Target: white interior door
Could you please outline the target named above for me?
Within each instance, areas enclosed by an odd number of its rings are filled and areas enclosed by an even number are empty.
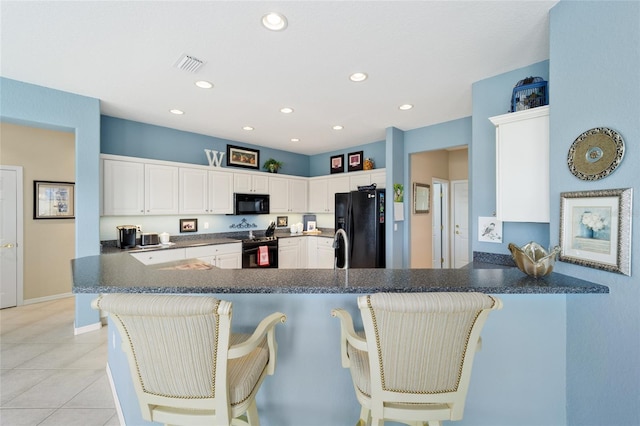
[[[12,307],[22,303],[22,281],[23,277],[22,270],[22,240],[23,226],[22,167],[12,166],[0,166],[0,290],[0,308]]]
[[[448,226],[449,208],[449,181],[438,178],[432,178],[431,204],[432,208],[432,268],[438,269],[449,268],[450,261],[449,250]]]
[[[452,197],[453,243],[452,255],[453,267],[458,268],[465,266],[469,263],[469,232],[468,225],[469,221],[468,216],[468,180],[451,181]]]

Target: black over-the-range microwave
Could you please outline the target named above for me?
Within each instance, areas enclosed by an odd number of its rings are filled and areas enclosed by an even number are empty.
[[[248,194],[234,193],[234,215],[246,215],[265,214],[269,214],[269,194]]]

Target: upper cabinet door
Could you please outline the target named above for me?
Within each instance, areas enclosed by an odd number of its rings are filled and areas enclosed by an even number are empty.
[[[145,214],[178,214],[179,210],[179,171],[178,167],[150,164],[145,164]]]
[[[510,222],[537,222],[548,223],[550,218],[549,195],[549,106],[545,106],[489,118],[496,127],[496,215],[498,220]]]
[[[247,173],[234,173],[234,178],[233,189],[235,193],[246,193],[269,194],[269,182],[268,175],[264,173],[255,174]]]
[[[107,216],[114,215],[144,215],[144,164],[134,162],[110,160],[105,159],[103,163],[103,214]]]
[[[208,171],[209,181],[209,197],[209,213],[216,214],[229,214],[233,213],[233,183],[234,179],[232,173],[216,171]]]
[[[335,194],[340,193],[349,192],[349,177],[343,177],[329,178],[327,185],[327,212],[333,213],[335,210]]]
[[[208,174],[207,170],[186,168],[179,168],[179,212],[182,214],[203,214],[208,213]]]
[[[289,179],[284,178],[270,177],[269,180],[269,190],[270,200],[269,204],[271,213],[284,213],[289,212]]]
[[[307,180],[299,179],[289,179],[289,211],[295,213],[303,213],[308,211],[307,199],[308,197],[308,184]]]

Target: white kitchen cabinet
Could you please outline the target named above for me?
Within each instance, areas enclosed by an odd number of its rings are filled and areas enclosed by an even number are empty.
[[[179,178],[178,167],[153,164],[145,164],[140,162],[112,160],[104,159],[103,164],[103,215],[110,215],[177,214],[179,210],[178,196],[179,188]]]
[[[307,179],[289,178],[289,212],[298,213],[303,213],[308,211],[308,186]]]
[[[270,213],[302,213],[307,211],[307,181],[303,179],[276,177],[269,177]]]
[[[332,213],[335,209],[335,193],[345,192],[349,192],[349,177],[343,176],[338,177],[320,178],[311,178],[308,185],[309,211],[313,213]]]
[[[216,171],[208,171],[208,212],[212,214],[229,214],[233,213],[233,174],[228,172]]]
[[[208,245],[195,247],[186,247],[186,258],[196,258],[212,265],[218,268],[225,269],[242,269],[242,252],[241,243],[231,243],[227,244]]]
[[[149,265],[163,263],[179,260],[185,259],[185,249],[183,248],[181,249],[171,249],[157,250],[129,253],[136,259],[146,265]]]
[[[376,169],[378,170],[357,172],[349,175],[349,186],[351,191],[355,191],[358,190],[358,186],[367,186],[375,183],[377,188],[385,188],[386,176],[386,170],[382,169]]]
[[[334,269],[335,250],[333,247],[333,238],[323,237],[317,237],[317,269]]]
[[[234,173],[234,193],[246,193],[269,194],[269,181],[267,173]]]
[[[498,220],[509,222],[549,222],[550,215],[549,200],[549,105],[502,115],[489,118],[496,127],[496,215]]]
[[[284,213],[289,211],[289,179],[278,177],[269,177],[269,193],[270,197],[269,204],[270,213]]]
[[[145,164],[145,214],[156,214],[160,215],[167,214],[178,214],[179,210],[179,167],[151,164]]]
[[[179,212],[182,214],[203,214],[208,213],[208,174],[207,170],[202,169],[182,168],[179,169]]]
[[[313,269],[334,269],[334,259],[333,238],[325,237],[307,236],[308,241],[307,245],[308,249],[308,268]]]
[[[307,237],[292,237],[288,238],[278,238],[278,269],[299,269],[307,267]]]
[[[127,216],[144,214],[144,189],[145,183],[144,164],[136,162],[110,160],[104,159],[103,164],[103,214],[108,216],[111,215],[125,215]]]
[[[179,212],[182,214],[227,214],[233,212],[233,173],[181,167],[179,171],[180,180],[179,195]]]
[[[376,169],[372,171],[371,171],[369,177],[370,175],[370,184],[376,183],[376,188],[385,188],[386,186],[386,170],[382,169]]]

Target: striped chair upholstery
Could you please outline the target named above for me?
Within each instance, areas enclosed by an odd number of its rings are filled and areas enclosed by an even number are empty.
[[[479,293],[380,293],[357,298],[365,331],[355,332],[351,316],[343,309],[333,309],[332,314],[341,319],[342,361],[343,367],[350,369],[357,398],[362,406],[360,424],[382,425],[385,418],[397,420],[413,425],[440,425],[441,420],[458,420],[462,418],[474,355],[479,346],[481,330],[490,311],[502,308],[502,302],[497,298]]]
[[[101,296],[93,302],[93,307],[107,312],[120,333],[123,349],[127,356],[134,385],[144,419],[173,425],[202,425],[259,424],[254,397],[266,375],[274,373],[276,358],[274,327],[279,322],[284,322],[286,318],[282,313],[274,313],[262,321],[252,335],[230,334],[232,303],[205,296],[126,294],[111,294]]]

